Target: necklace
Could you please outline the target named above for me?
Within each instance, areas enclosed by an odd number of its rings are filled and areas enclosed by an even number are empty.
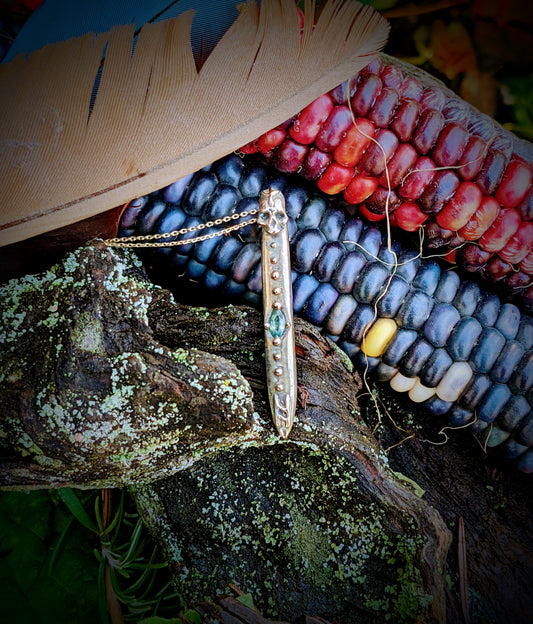
[[[105,240],[108,246],[134,248],[158,248],[194,244],[233,232],[256,223],[262,228],[261,251],[264,332],[267,388],[271,412],[277,431],[283,439],[287,439],[293,426],[296,404],[297,389],[295,347],[289,239],[287,226],[288,218],[285,208],[285,199],[280,191],[271,188],[260,192],[259,208],[237,213],[190,227],[165,233],[158,233]],[[239,221],[215,231],[185,239],[179,237],[234,222]]]

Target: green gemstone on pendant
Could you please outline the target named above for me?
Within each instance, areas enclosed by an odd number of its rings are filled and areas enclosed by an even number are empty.
[[[281,311],[277,309],[273,309],[269,318],[268,324],[269,324],[268,330],[271,336],[274,338],[278,337],[281,338],[285,332],[286,326],[286,320],[284,315]]]

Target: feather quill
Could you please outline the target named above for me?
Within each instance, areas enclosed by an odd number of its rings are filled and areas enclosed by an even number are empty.
[[[376,11],[351,0],[329,0],[312,30],[314,8],[311,0],[305,0],[305,26],[301,37],[294,0],[274,0],[257,5],[253,1],[239,6],[239,16],[215,47],[198,72],[190,44],[190,32],[193,13],[189,11],[173,19],[143,25],[133,50],[134,25],[118,26],[107,33],[91,34],[46,46],[25,58],[21,55],[0,68],[0,108],[8,112],[0,118],[0,246],[82,220],[153,191],[216,160],[292,116],[319,95],[331,89],[365,66],[386,41],[388,24]],[[101,75],[95,98],[93,90],[105,54]]]

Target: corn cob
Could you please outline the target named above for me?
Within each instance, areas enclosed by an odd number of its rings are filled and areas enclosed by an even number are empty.
[[[371,221],[385,219],[387,204],[392,224],[411,233],[423,225],[427,245],[448,254],[448,259],[471,272],[477,272],[492,282],[500,281],[506,293],[521,299],[528,310],[533,309],[533,193],[532,177],[533,146],[516,138],[488,117],[467,104],[437,81],[424,73],[385,55],[380,56],[351,80],[317,99],[290,120],[241,148],[244,153],[260,152],[267,162],[284,172],[298,172],[308,180],[314,180],[324,193],[342,196],[348,204],[357,205],[360,214]]]
[[[333,199],[307,187],[300,178],[291,177],[259,164],[254,158],[246,161],[233,154],[155,194],[133,201],[122,215],[119,237],[173,231],[258,207],[260,190],[270,187],[279,189],[285,194],[291,248],[294,311],[317,326],[347,353],[360,371],[366,369],[436,415],[446,414],[454,427],[470,423],[473,431],[485,436],[488,446],[498,446],[505,457],[514,459],[523,472],[533,472],[533,319],[522,314],[513,303],[502,303],[496,295],[484,292],[475,282],[462,281],[454,270],[442,270],[436,262],[420,259],[416,252],[392,243],[399,263],[394,272],[395,263],[379,229],[346,212]],[[157,250],[167,276],[192,280],[228,298],[261,306],[261,256],[258,226],[248,225],[235,233],[182,246]]]

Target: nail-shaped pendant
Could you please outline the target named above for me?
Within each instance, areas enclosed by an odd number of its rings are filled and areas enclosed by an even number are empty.
[[[285,199],[280,191],[273,189],[261,191],[257,223],[262,227],[262,275],[266,370],[269,399],[275,425],[281,437],[285,439],[289,436],[294,420],[297,392],[295,348],[289,239],[287,227],[288,217],[285,210]]]

